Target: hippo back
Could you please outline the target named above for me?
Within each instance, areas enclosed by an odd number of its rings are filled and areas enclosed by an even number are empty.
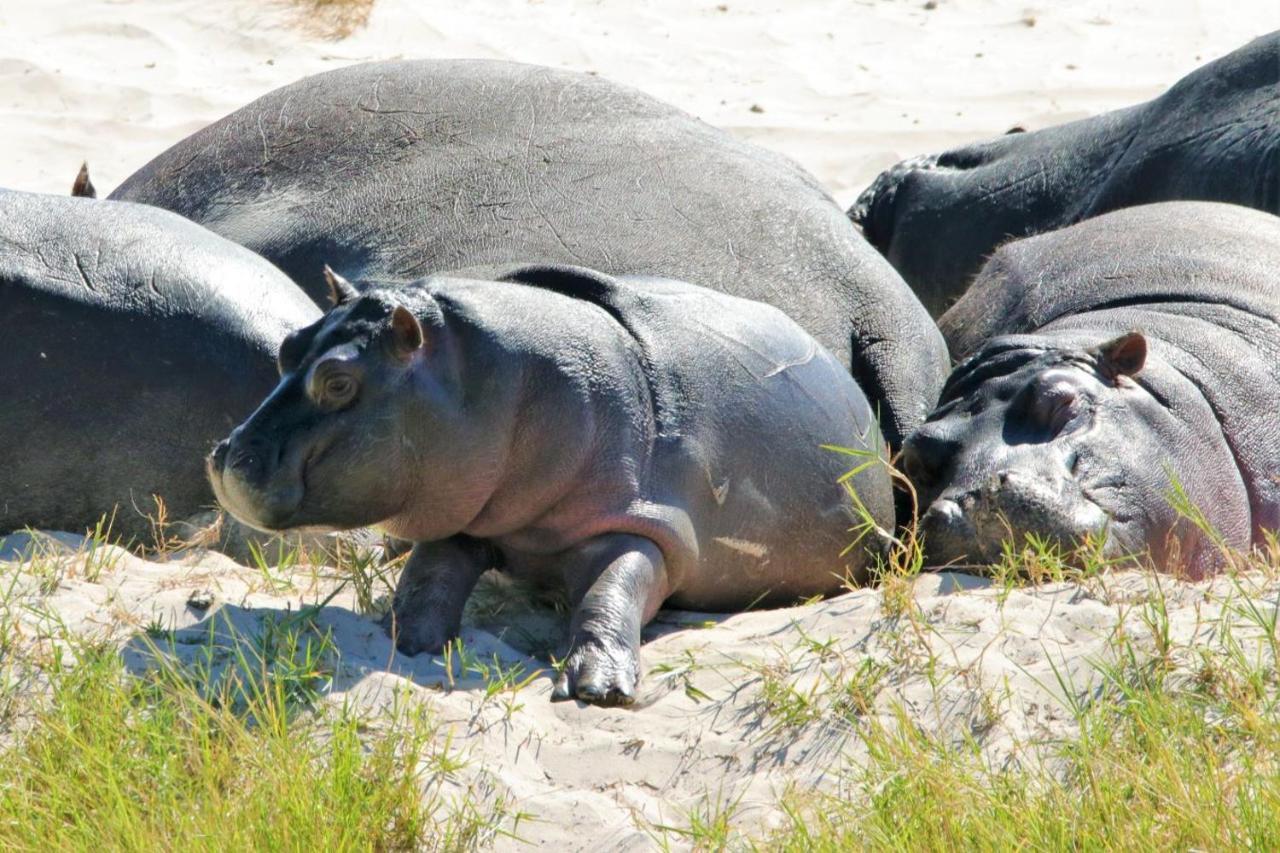
[[[0,335],[5,341],[5,368],[0,377],[0,496],[0,533],[28,526],[83,530],[118,508],[114,531],[128,537],[145,535],[159,495],[172,519],[213,504],[203,471],[203,457],[216,439],[246,414],[274,383],[274,355],[284,334],[318,316],[318,311],[288,279],[251,253],[169,213],[136,205],[0,191]]]
[[[323,294],[322,265],[328,262],[350,278],[409,281],[431,272],[516,263],[570,263],[614,274],[660,274],[775,305],[791,316],[852,369],[881,412],[891,438],[921,419],[936,396],[947,367],[945,350],[925,311],[891,267],[866,244],[815,180],[790,160],[731,137],[656,99],[593,76],[519,64],[484,61],[373,62],[311,77],[264,96],[159,155],[112,195],[173,210],[268,257],[317,299]]]
[[[990,253],[1005,240],[1044,233],[1111,211],[1136,205],[1178,200],[1220,201],[1280,213],[1280,35],[1280,31],[1263,37],[1188,74],[1160,96],[1149,102],[1029,133],[1017,133],[902,162],[881,174],[848,212],[933,311],[940,314],[959,296]]]
[[[1131,330],[1143,331],[1153,354],[1137,379],[1166,401],[1190,392],[1203,398],[1217,420],[1249,495],[1254,528],[1280,529],[1280,487],[1274,475],[1280,468],[1280,427],[1274,413],[1280,409],[1280,218],[1241,207],[1206,202],[1171,202],[1119,210],[1056,232],[1006,244],[989,260],[968,292],[939,322],[956,357],[987,361],[1003,347],[1086,347]],[[956,372],[961,376],[975,366],[969,363]]]

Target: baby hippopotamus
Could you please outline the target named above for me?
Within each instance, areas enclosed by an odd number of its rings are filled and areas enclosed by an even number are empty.
[[[939,407],[906,442],[902,459],[927,508],[921,526],[930,563],[987,563],[999,558],[1002,541],[1030,533],[1069,543],[1088,534],[1105,535],[1104,554],[1116,557],[1147,554],[1159,565],[1199,576],[1222,562],[1221,545],[1244,550],[1280,525],[1280,424],[1280,218],[1246,208],[1207,202],[1174,202],[1124,209],[1058,231],[1005,245],[990,259],[967,294],[940,321],[953,352],[964,359],[945,385]],[[1170,500],[1179,485],[1221,537],[1206,537],[1175,510]]]
[[[352,285],[331,274],[335,305],[320,321],[288,337],[281,347],[279,384],[253,415],[216,448],[209,461],[210,478],[223,506],[250,525],[268,529],[378,527],[416,544],[397,587],[389,627],[403,652],[436,651],[458,632],[464,604],[481,573],[491,568],[565,586],[573,606],[569,652],[553,696],[609,704],[631,703],[638,683],[640,629],[664,603],[710,611],[789,603],[863,580],[881,537],[852,531],[860,522],[837,479],[851,467],[849,459],[821,446],[830,443],[876,454],[881,440],[866,397],[841,364],[797,325],[773,307],[675,281],[610,276],[574,267],[528,266],[496,274],[492,282],[436,275],[406,286]],[[851,480],[867,516],[883,530],[894,522],[891,487],[885,466],[870,463]]]

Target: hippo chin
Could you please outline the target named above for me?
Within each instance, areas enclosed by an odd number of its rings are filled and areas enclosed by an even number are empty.
[[[969,291],[939,323],[953,351],[963,359],[944,387],[939,407],[905,443],[902,462],[922,498],[924,543],[931,563],[987,563],[999,559],[1003,542],[1030,534],[1069,545],[1087,535],[1100,539],[1104,556],[1149,556],[1158,565],[1196,575],[1223,563],[1222,545],[1241,550],[1263,543],[1264,532],[1280,528],[1280,433],[1274,413],[1280,409],[1280,218],[1241,207],[1201,202],[1174,202],[1124,209],[1064,229],[1004,245],[988,262]],[[1206,537],[1173,506],[1178,490],[1217,532]]]
[[[0,340],[4,340],[0,395],[0,534],[28,527],[81,531],[113,517],[112,533],[130,541],[150,542],[159,498],[171,521],[180,521],[215,506],[201,461],[226,430],[247,415],[275,381],[275,356],[282,337],[319,317],[319,311],[289,279],[253,253],[169,212],[134,204],[0,190]]]
[[[255,251],[292,277],[321,305],[327,292],[320,270],[328,262],[351,278],[403,282],[448,269],[468,274],[516,263],[573,264],[619,275],[661,275],[772,305],[787,314],[849,368],[878,411],[886,436],[894,445],[929,412],[950,364],[934,323],[898,274],[861,236],[818,182],[790,159],[740,140],[648,95],[592,75],[515,63],[471,60],[384,61],[344,67],[278,89],[183,140],[128,178],[110,197],[172,210]]]
[[[870,242],[885,255],[936,317],[956,299],[996,247],[1009,239],[1045,233],[1109,211],[1147,203],[1178,200],[1222,201],[1280,214],[1280,32],[1276,32],[1260,38],[1226,56],[1197,69],[1150,102],[1034,132],[1008,134],[995,140],[963,146],[941,154],[913,157],[882,173],[848,211]]]
[[[281,381],[256,412],[217,447],[207,463],[213,487],[228,511],[261,528],[378,526],[416,544],[397,587],[388,626],[403,652],[436,651],[458,632],[464,604],[479,576],[491,567],[566,588],[573,606],[569,653],[553,696],[610,704],[633,702],[639,677],[640,629],[663,604],[716,611],[788,603],[862,581],[883,543],[872,534],[847,551],[857,519],[839,481],[849,462],[821,445],[838,444],[875,452],[882,443],[867,398],[839,362],[777,309],[666,279],[613,278],[575,267],[521,267],[485,281],[439,275],[395,288],[369,284],[360,292],[331,272],[335,306],[322,320],[288,337],[280,350]],[[851,482],[875,525],[892,526],[893,502],[887,468],[871,464]]]

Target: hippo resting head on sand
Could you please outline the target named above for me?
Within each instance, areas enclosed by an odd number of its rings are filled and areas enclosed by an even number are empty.
[[[1106,533],[1105,552],[1116,557],[1148,551],[1157,563],[1196,574],[1214,567],[1221,555],[1170,506],[1178,484],[1232,548],[1247,548],[1280,524],[1280,230],[1280,218],[1245,208],[1211,203],[1173,202],[1126,209],[1002,247],[984,267],[970,290],[940,321],[952,350],[965,359],[948,380],[939,407],[904,445],[904,466],[924,498],[923,535],[931,563],[998,560],[1002,540],[1031,533],[1068,543],[1085,535]]]
[[[837,481],[852,460],[822,447],[826,442],[875,453],[880,442],[867,400],[842,365],[790,320],[771,307],[669,280],[618,278],[570,267],[525,267],[489,282],[439,276],[401,287],[368,286],[360,295],[335,277],[338,304],[322,320],[288,338],[280,350],[281,383],[209,459],[209,475],[224,506],[247,523],[271,529],[313,526],[348,528],[372,524],[417,543],[397,588],[390,627],[403,651],[437,650],[457,633],[465,600],[482,571],[492,568],[566,585],[573,606],[570,651],[555,695],[605,703],[632,702],[639,676],[640,627],[663,605],[728,611],[831,593],[866,577],[870,555],[883,544],[874,532],[844,554],[857,535],[850,501]],[[892,493],[885,466],[872,463],[851,480],[871,519],[882,528],[893,525]]]
[[[282,337],[319,317],[319,311],[289,279],[253,253],[171,213],[138,205],[0,190],[0,501],[0,535],[27,526],[80,531],[115,513],[113,533],[143,539],[153,532],[145,515],[157,513],[156,496],[163,499],[169,518],[176,520],[215,505],[201,462],[214,443],[249,412],[273,384],[275,355]]]
[[[1147,103],[1036,132],[1012,134],[990,141],[906,161],[881,174],[848,212],[869,240],[890,260],[935,316],[945,310],[962,292],[988,255],[1006,239],[1044,233],[1109,211],[1145,203],[1178,200],[1221,201],[1280,213],[1280,35],[1277,31],[1189,74],[1158,98]]]
[[[878,411],[887,437],[895,444],[929,412],[950,366],[944,346],[930,317],[897,273],[861,236],[814,178],[788,158],[742,141],[648,95],[595,76],[535,66],[491,61],[430,60],[381,62],[340,68],[276,90],[173,146],[124,182],[111,196],[178,212],[272,261],[323,305],[327,290],[320,271],[326,262],[352,279],[409,282],[431,273],[531,263],[584,265],[613,275],[661,275],[770,304],[789,315],[852,371]]]

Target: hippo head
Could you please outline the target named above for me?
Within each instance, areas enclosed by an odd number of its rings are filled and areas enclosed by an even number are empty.
[[[377,524],[404,538],[432,539],[455,534],[482,506],[486,496],[473,491],[484,466],[467,465],[471,452],[486,452],[485,440],[468,430],[468,409],[460,387],[455,348],[450,345],[438,303],[421,288],[369,288],[362,294],[336,274],[328,273],[335,306],[317,322],[288,336],[279,350],[280,383],[250,417],[217,446],[206,462],[209,476],[220,503],[242,522],[266,530],[305,528],[334,530]]]
[[[1148,343],[1142,333],[1132,332],[1088,348],[1057,348],[1044,338],[1025,336],[998,337],[957,368],[944,389],[940,406],[905,443],[901,463],[918,491],[923,514],[920,527],[927,558],[931,564],[983,564],[999,561],[1004,542],[1024,543],[1026,534],[1035,534],[1070,549],[1087,535],[1103,536],[1103,554],[1111,558],[1146,555],[1163,562],[1176,537],[1187,528],[1169,502],[1173,475],[1195,499],[1205,498],[1200,461],[1223,458],[1211,436],[1222,437],[1215,422],[1210,431],[1142,381]],[[1179,554],[1189,565],[1198,559],[1195,542],[1178,542]]]

